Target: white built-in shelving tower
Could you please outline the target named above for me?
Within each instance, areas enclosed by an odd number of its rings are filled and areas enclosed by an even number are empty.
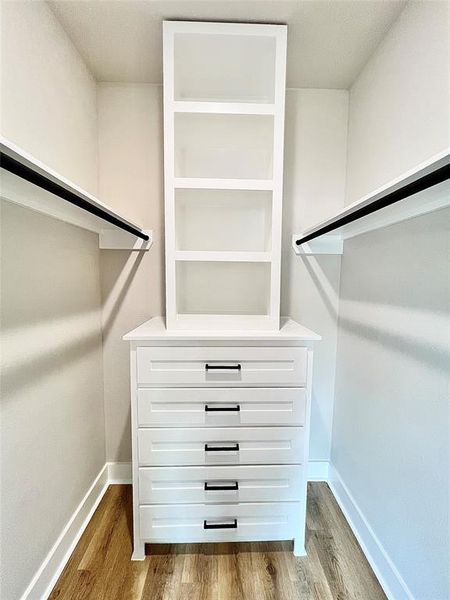
[[[286,53],[286,26],[274,25],[165,21],[164,26],[164,158],[165,180],[166,290],[166,323],[168,329],[271,330],[279,328],[282,194]]]

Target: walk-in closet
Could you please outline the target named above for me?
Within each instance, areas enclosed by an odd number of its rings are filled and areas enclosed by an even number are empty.
[[[0,458],[0,600],[450,600],[450,368],[450,2],[437,0],[0,0],[1,413]]]

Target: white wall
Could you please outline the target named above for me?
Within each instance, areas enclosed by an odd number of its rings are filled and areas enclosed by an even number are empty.
[[[283,212],[282,307],[281,313],[290,316],[320,334],[323,338],[315,347],[310,452],[310,460],[329,460],[330,453],[334,390],[337,332],[337,323],[340,265],[340,256],[301,257],[295,255],[291,246],[291,237],[340,209],[344,203],[348,92],[339,90],[288,90],[286,105],[284,201]]]
[[[395,597],[422,600],[445,600],[449,594],[448,569],[449,560],[448,535],[449,415],[447,370],[448,366],[448,245],[449,211],[440,211],[345,241],[341,272],[335,413],[333,427],[332,462],[370,529],[381,575],[396,591]],[[449,146],[448,4],[443,2],[410,2],[377,51],[367,64],[350,91],[347,181],[346,202],[352,202]]]
[[[346,204],[350,203],[381,186],[439,152],[450,146],[449,107],[450,37],[448,32],[449,2],[431,1],[410,1],[397,21],[352,86],[350,95]]]
[[[2,573],[0,580],[2,600],[16,600],[20,598],[105,462],[98,236],[2,200],[2,280],[2,309],[1,484],[0,488]],[[44,2],[2,2],[1,130],[3,135],[93,193],[97,188],[96,91],[94,80]]]
[[[98,236],[2,200],[1,252],[3,261],[1,282],[2,296],[1,327],[2,342],[1,455],[1,549],[2,561],[1,600],[18,600],[105,462],[100,310]]]
[[[129,345],[121,339],[124,334],[151,317],[165,313],[164,260],[162,130],[162,87],[142,84],[133,85],[109,84],[98,85],[99,145],[99,185],[100,197],[113,207],[124,210],[130,217],[154,232],[154,243],[150,251],[145,253],[132,253],[121,251],[101,251],[101,266],[103,313],[104,378],[107,457],[109,461],[131,461],[129,362]]]
[[[332,461],[365,517],[416,600],[446,600],[450,591],[448,578],[449,552],[449,409],[448,386],[449,285],[448,265],[450,210],[446,209],[346,241],[342,262],[340,314],[335,413],[333,435]]]
[[[155,232],[155,243],[150,252],[142,256],[117,251],[102,252],[102,280],[104,335],[104,361],[107,456],[109,461],[129,461],[131,457],[128,348],[121,340],[122,335],[148,318],[165,312],[163,259],[164,253],[162,137],[162,90],[160,86],[116,84],[100,84],[98,88],[100,196],[111,205],[124,211]],[[317,345],[311,449],[312,460],[328,460],[330,449],[335,357],[337,328],[337,311],[340,259],[336,257],[323,257],[316,260],[296,257],[290,247],[290,235],[342,206],[344,199],[347,108],[347,92],[332,90],[288,91],[286,123],[286,149],[282,310],[323,335],[325,339]]]
[[[96,118],[96,92],[95,81],[67,36],[46,3],[18,0],[1,2],[1,108],[0,129],[2,135],[83,188],[95,195],[97,191],[97,141]]]

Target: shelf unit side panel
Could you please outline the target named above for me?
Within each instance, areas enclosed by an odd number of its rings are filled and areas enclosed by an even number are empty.
[[[175,192],[174,169],[174,112],[173,108],[174,96],[174,34],[170,23],[163,22],[163,88],[164,120],[164,188],[165,210],[165,256],[166,278],[166,325],[169,330],[176,325],[176,283],[175,260]]]
[[[277,32],[276,39],[275,98],[274,133],[273,166],[273,190],[272,213],[272,253],[273,257],[271,275],[271,295],[270,314],[273,319],[279,319],[280,309],[281,265],[282,208],[283,188],[284,129],[285,123],[286,56],[287,48],[287,28]]]

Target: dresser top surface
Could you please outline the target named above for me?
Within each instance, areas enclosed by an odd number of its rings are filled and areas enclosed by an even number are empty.
[[[280,330],[255,331],[235,330],[225,331],[203,330],[166,330],[164,317],[159,316],[151,319],[124,335],[123,339],[127,341],[165,341],[188,340],[192,339],[199,340],[243,340],[272,341],[277,340],[284,341],[318,341],[322,337],[291,319],[286,317],[281,317]]]

